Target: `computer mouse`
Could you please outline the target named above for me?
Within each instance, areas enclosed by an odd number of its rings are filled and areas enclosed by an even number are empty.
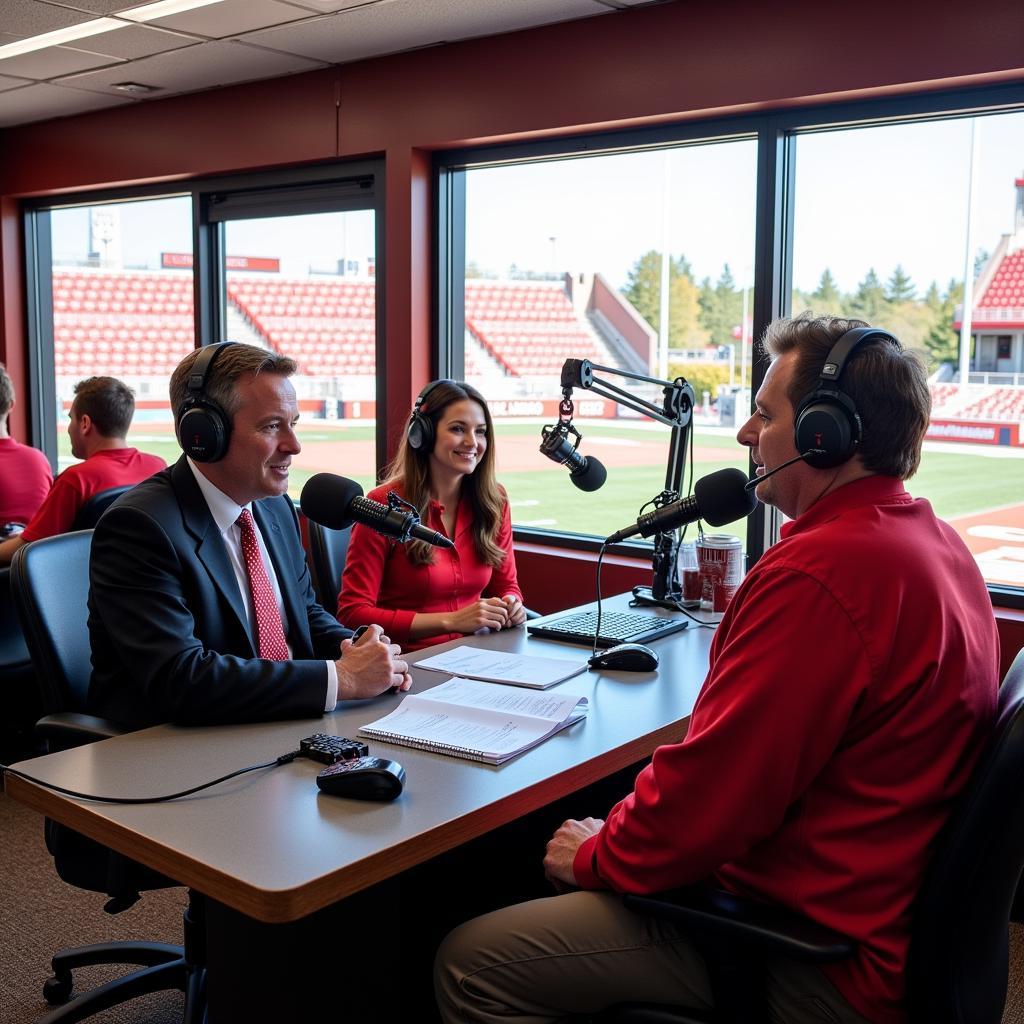
[[[659,663],[659,656],[655,651],[645,645],[634,643],[624,643],[601,651],[589,659],[590,668],[627,671],[650,672],[655,670]]]
[[[371,756],[366,756],[340,761],[326,767],[317,776],[316,781],[319,789],[327,794],[365,800],[387,801],[394,799],[402,792],[406,775],[404,768],[398,762]]]

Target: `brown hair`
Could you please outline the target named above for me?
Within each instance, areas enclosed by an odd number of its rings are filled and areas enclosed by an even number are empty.
[[[287,376],[296,372],[297,365],[294,360],[276,352],[245,343],[229,343],[215,358],[206,375],[203,391],[204,397],[219,406],[232,419],[241,401],[235,387],[236,383],[244,374],[266,372]],[[176,422],[188,395],[188,375],[203,349],[199,348],[185,356],[173,372],[169,385],[171,406]]]
[[[476,470],[462,481],[463,493],[468,496],[472,511],[474,544],[481,559],[490,566],[497,567],[504,561],[505,552],[494,540],[501,524],[506,497],[496,480],[494,469],[494,436],[491,415],[485,399],[476,389],[466,383],[443,380],[431,389],[429,407],[422,414],[430,419],[436,429],[446,409],[453,403],[469,399],[477,403],[483,410],[487,434],[487,446]],[[430,451],[424,448],[416,449],[410,446],[406,431],[396,456],[384,471],[385,481],[401,489],[405,498],[419,510],[421,518],[425,518],[430,497]],[[433,548],[424,542],[414,541],[406,546],[407,555],[413,564],[433,564]]]
[[[924,361],[917,353],[906,349],[895,339],[873,337],[857,346],[844,367],[838,386],[853,402],[862,422],[862,436],[858,453],[865,468],[876,473],[908,480],[919,468],[923,440],[929,423],[931,404]],[[850,329],[871,326],[862,321],[829,316],[816,317],[807,311],[795,317],[776,320],[767,327],[762,345],[772,358],[795,349],[797,356],[788,396],[794,409],[819,386],[821,372],[829,353],[837,340]]]
[[[15,399],[15,393],[13,384],[4,364],[0,362],[0,420],[9,413]]]
[[[126,436],[130,427],[135,409],[134,392],[120,380],[109,376],[94,376],[78,382],[73,388],[75,396],[71,409],[72,416],[79,417],[88,415],[100,434],[108,438],[122,438]]]

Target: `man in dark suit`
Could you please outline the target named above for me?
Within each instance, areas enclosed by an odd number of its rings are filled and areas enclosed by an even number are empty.
[[[295,361],[250,345],[228,343],[191,352],[176,369],[169,388],[179,440],[186,452],[177,463],[134,488],[104,515],[94,533],[90,567],[89,623],[93,665],[89,710],[135,729],[162,722],[211,723],[314,716],[333,709],[336,700],[373,697],[393,687],[408,689],[411,680],[399,649],[373,625],[358,641],[314,600],[293,503],[286,495],[291,458],[301,450],[294,431],[299,411],[290,376],[296,369]]]

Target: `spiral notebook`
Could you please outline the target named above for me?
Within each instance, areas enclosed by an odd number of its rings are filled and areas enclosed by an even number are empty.
[[[360,735],[392,743],[494,764],[500,764],[540,743],[553,734],[581,720],[588,711],[588,698],[573,694],[536,692],[517,687],[456,677],[421,693],[407,695],[397,709],[388,715],[359,729]]]

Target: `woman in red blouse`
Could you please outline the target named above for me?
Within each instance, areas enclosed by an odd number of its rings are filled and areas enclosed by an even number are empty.
[[[405,650],[413,650],[469,634],[521,625],[526,615],[517,581],[507,494],[495,480],[493,427],[487,403],[476,389],[464,383],[442,380],[429,383],[418,396],[401,448],[386,473],[387,481],[367,494],[372,501],[385,502],[391,489],[418,508],[422,523],[446,535],[456,546],[446,550],[415,541],[402,545],[358,523],[353,527],[338,603],[338,618],[349,628],[376,623]]]

